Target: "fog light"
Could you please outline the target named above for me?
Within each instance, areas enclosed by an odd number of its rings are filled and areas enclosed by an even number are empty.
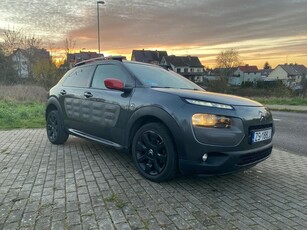
[[[203,162],[205,162],[207,160],[208,156],[208,154],[206,152],[202,157]]]

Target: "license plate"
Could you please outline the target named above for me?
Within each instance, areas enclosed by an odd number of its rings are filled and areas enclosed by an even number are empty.
[[[271,139],[272,133],[272,129],[267,129],[265,130],[257,131],[253,131],[252,134],[252,143],[260,142],[263,141],[270,139]]]

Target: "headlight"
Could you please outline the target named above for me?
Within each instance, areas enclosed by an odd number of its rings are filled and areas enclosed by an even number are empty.
[[[192,124],[195,126],[208,127],[225,128],[229,128],[231,124],[231,119],[227,117],[211,114],[194,114],[192,117]]]
[[[224,109],[231,109],[229,110],[233,109],[233,107],[229,105],[217,103],[204,101],[189,99],[185,99],[187,102],[191,104],[204,106],[211,107],[219,108]]]

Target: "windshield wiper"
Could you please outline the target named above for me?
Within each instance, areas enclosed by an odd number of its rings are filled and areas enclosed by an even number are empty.
[[[193,88],[181,88],[179,89],[189,90],[193,90],[197,91],[201,89]]]
[[[171,88],[173,87],[168,87],[164,86],[166,87],[160,86],[151,86],[151,88]]]

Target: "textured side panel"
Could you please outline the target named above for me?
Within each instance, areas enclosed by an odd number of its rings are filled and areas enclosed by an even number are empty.
[[[120,110],[120,106],[119,105],[109,104],[105,104],[105,108],[104,117],[105,126],[114,127],[118,119]]]
[[[110,104],[102,102],[78,99],[67,98],[64,102],[65,107],[67,114],[67,116],[71,119],[93,123],[102,126],[111,127],[115,126],[119,117],[120,109],[119,105]]]
[[[80,120],[81,111],[80,110],[82,100],[81,99],[65,98],[64,103],[65,108],[68,118],[78,120]]]

